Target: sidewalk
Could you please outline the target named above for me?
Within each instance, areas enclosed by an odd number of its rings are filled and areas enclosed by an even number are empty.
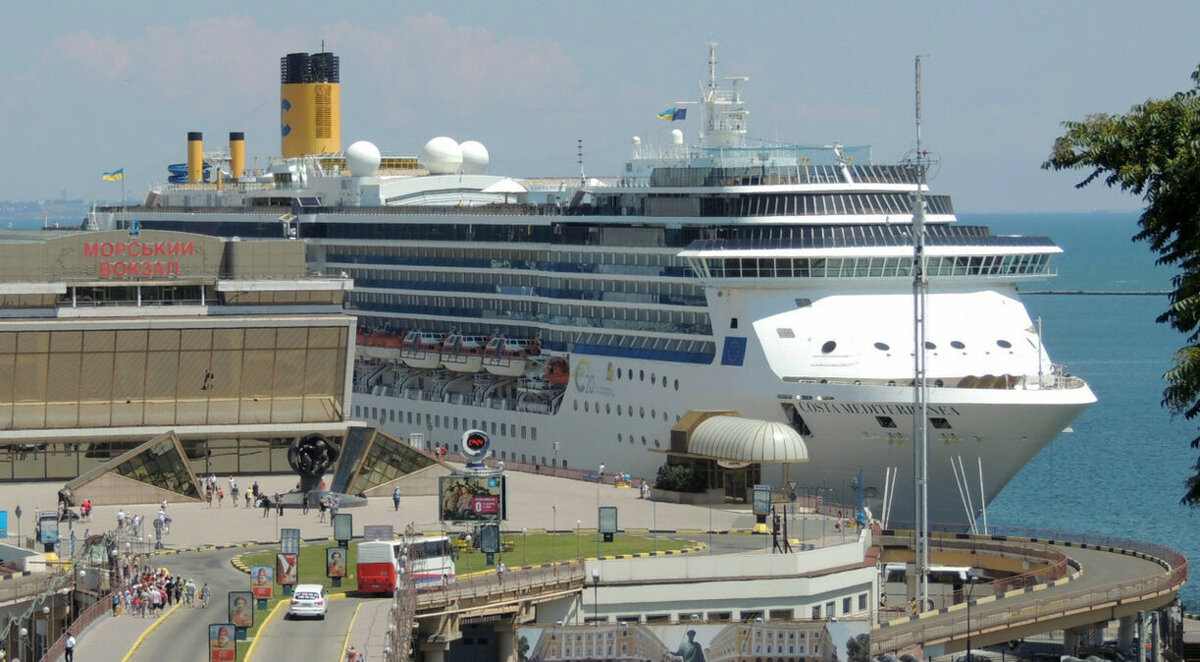
[[[387,645],[387,630],[390,620],[389,615],[392,603],[390,600],[370,600],[361,603],[347,638],[347,646],[354,645],[361,654],[361,662],[379,662],[384,659],[383,650]],[[331,662],[342,662],[346,659],[344,650],[341,658]]]
[[[131,652],[133,648],[154,625],[171,616],[178,607],[176,605],[157,618],[144,618],[136,616],[125,615],[114,617],[109,611],[84,630],[75,633],[77,640],[76,657],[91,662],[122,662]],[[64,659],[60,655],[55,662],[60,662]]]

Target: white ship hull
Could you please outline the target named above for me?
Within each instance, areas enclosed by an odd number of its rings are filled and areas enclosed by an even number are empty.
[[[687,410],[730,409],[749,417],[788,422],[785,406],[798,406],[812,434],[805,436],[811,463],[791,465],[789,475],[803,489],[829,488],[829,499],[855,504],[852,485],[862,469],[865,501],[879,515],[886,472],[890,468],[898,472],[897,491],[891,513],[892,520],[912,520],[912,388],[887,386],[794,384],[748,380],[744,370],[723,366],[696,366],[584,356],[571,358],[572,377],[556,415],[511,410],[496,399],[489,408],[357,392],[353,399],[355,415],[404,439],[414,432],[424,433],[428,444],[453,444],[465,429],[482,427],[492,434],[495,450],[509,460],[590,469],[605,463],[607,470],[652,478],[664,460],[672,424]],[[981,506],[978,467],[982,464],[983,500],[990,501],[1035,454],[1095,400],[1088,389],[1038,391],[929,388],[930,415],[949,419],[953,432],[929,431],[929,460],[934,478],[929,486],[931,521],[964,521],[966,512],[949,463],[961,458],[970,479],[971,502],[975,510]],[[893,416],[897,432],[892,438],[878,432],[877,415]],[[780,489],[785,477],[781,469],[764,467],[763,480]],[[737,389],[713,389],[712,384],[735,384]],[[425,423],[427,417],[438,424],[430,428]]]

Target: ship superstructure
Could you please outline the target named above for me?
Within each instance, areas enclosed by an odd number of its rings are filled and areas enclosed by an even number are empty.
[[[666,458],[672,426],[692,410],[720,410],[789,424],[803,437],[811,461],[780,474],[752,472],[749,478],[781,486],[786,478],[849,504],[860,486],[867,503],[878,507],[890,468],[904,485],[912,473],[913,335],[911,200],[917,180],[911,164],[874,165],[868,147],[748,145],[740,77],[727,89],[717,80],[714,44],[698,106],[703,127],[698,144],[686,145],[680,130],[661,148],[634,139],[634,154],[618,177],[511,178],[487,174],[488,153],[481,144],[435,137],[417,157],[384,156],[371,143],[357,142],[342,152],[277,160],[265,171],[233,177],[220,154],[209,157],[214,181],[154,187],[143,205],[97,210],[100,226],[163,228],[247,239],[289,237],[307,242],[310,269],[353,277],[348,303],[361,328],[352,402],[355,416],[403,437],[422,432],[428,445],[450,444],[466,429],[483,428],[493,435],[503,460],[561,467],[598,467],[651,477]],[[930,467],[943,475],[930,486],[932,520],[959,520],[991,498],[1046,444],[1096,399],[1085,382],[1053,364],[1016,290],[1019,284],[1053,276],[1052,257],[1062,250],[1047,238],[993,235],[986,227],[958,224],[950,197],[927,191],[927,372],[929,383]],[[981,467],[970,500],[946,465]],[[911,490],[898,489],[893,513],[903,520],[911,510]],[[749,479],[730,473],[725,482],[736,492]]]

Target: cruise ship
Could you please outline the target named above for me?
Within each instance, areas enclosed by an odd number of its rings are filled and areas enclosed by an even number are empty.
[[[281,58],[282,155],[259,172],[245,169],[244,135],[231,133],[229,147],[205,152],[202,133],[189,133],[186,164],[171,165],[171,181],[152,187],[142,205],[94,209],[91,220],[101,228],[171,229],[246,240],[286,237],[305,242],[310,270],[354,278],[347,305],[359,321],[352,409],[356,418],[426,447],[454,444],[469,428],[489,431],[500,460],[654,477],[661,465],[697,459],[672,456],[672,428],[689,412],[720,411],[781,427],[803,439],[807,463],[738,462],[738,447],[753,445],[748,426],[721,442],[734,449],[708,470],[735,497],[756,482],[879,510],[887,497],[893,519],[908,519],[913,511],[915,363],[913,205],[919,189],[925,205],[927,296],[924,335],[931,521],[969,521],[1029,460],[1096,400],[1085,381],[1054,364],[1017,292],[1020,285],[1054,276],[1053,257],[1062,251],[1049,238],[1002,235],[957,222],[950,197],[928,190],[911,163],[875,164],[867,147],[760,144],[747,140],[748,114],[741,77],[718,79],[715,43],[699,98],[660,115],[671,127],[699,125],[698,140],[688,142],[677,128],[656,146],[634,137],[631,157],[616,176],[509,177],[488,173],[488,149],[478,142],[434,137],[414,156],[388,156],[366,140],[340,147],[339,59],[331,53],[293,54]]]

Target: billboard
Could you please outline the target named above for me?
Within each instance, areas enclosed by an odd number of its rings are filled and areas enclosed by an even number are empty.
[[[277,580],[280,585],[295,585],[297,582],[297,572],[298,554],[290,553],[279,553],[276,560],[277,570]]]
[[[253,627],[254,621],[254,612],[252,604],[252,596],[251,591],[228,591],[228,613],[229,621],[239,628],[248,628]]]
[[[506,486],[504,475],[458,475],[442,476],[439,480],[440,510],[439,519],[443,521],[469,521],[498,522],[506,519]]]
[[[267,599],[271,598],[273,594],[274,576],[274,568],[270,566],[262,565],[251,567],[251,578],[252,576],[251,588],[254,598]]]
[[[232,623],[209,624],[209,640],[210,662],[233,662],[236,658],[236,644],[233,638],[235,627]]]

